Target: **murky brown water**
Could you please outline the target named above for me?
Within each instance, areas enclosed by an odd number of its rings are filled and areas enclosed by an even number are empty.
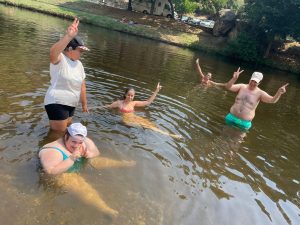
[[[148,108],[136,112],[158,125],[163,130],[182,135],[185,139],[179,140],[142,128],[125,126],[121,121],[121,115],[114,111],[94,110],[88,115],[81,112],[79,107],[75,114],[74,121],[80,121],[88,125],[89,135],[100,148],[103,156],[119,160],[134,160],[138,163],[132,168],[117,168],[97,170],[87,166],[79,173],[100,195],[108,205],[119,212],[119,216],[113,220],[62,187],[51,185],[44,180],[37,168],[36,154],[39,148],[50,140],[48,122],[43,106],[43,100],[49,81],[49,48],[64,32],[69,21],[63,20],[0,5],[0,93],[1,97],[0,114],[0,199],[0,224],[96,224],[199,225],[221,224],[225,225],[282,224],[300,224],[300,164],[299,147],[300,85],[295,76],[278,71],[259,68],[266,75],[261,87],[273,95],[284,82],[290,83],[287,94],[275,105],[261,103],[258,109],[253,128],[245,135],[224,125],[224,118],[234,100],[235,95],[222,89],[200,87],[194,65],[195,58],[199,57],[205,71],[211,71],[218,82],[227,81],[239,65],[196,52],[81,24],[80,33],[92,51],[83,56],[82,61],[86,69],[87,77],[88,99],[90,107],[109,103],[122,95],[124,88],[130,85],[136,88],[136,98],[145,100],[151,93],[159,80],[164,87],[155,102]],[[247,70],[240,77],[240,82],[247,82],[254,68],[242,66]]]

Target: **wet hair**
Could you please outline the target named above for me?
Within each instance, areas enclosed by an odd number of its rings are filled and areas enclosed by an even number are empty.
[[[132,90],[135,91],[133,87],[130,87],[126,88],[126,89],[123,96],[122,96],[121,100],[125,100],[126,98],[127,93]]]

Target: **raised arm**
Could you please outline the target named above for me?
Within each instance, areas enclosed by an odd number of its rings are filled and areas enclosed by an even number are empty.
[[[201,68],[199,64],[199,58],[197,58],[196,62],[196,66],[198,73],[200,77],[200,80],[204,78],[205,77],[203,73],[202,72]]]
[[[239,91],[240,87],[241,89],[242,84],[235,84],[235,83],[239,77],[239,75],[245,70],[241,70],[240,72],[240,68],[239,66],[238,70],[233,73],[233,77],[226,83],[225,88],[231,91],[235,92]]]
[[[286,91],[286,87],[290,84],[288,83],[279,88],[275,95],[274,96],[270,96],[270,95],[263,91],[261,95],[261,101],[265,103],[275,103],[280,99],[281,95],[285,93]]]
[[[148,100],[144,101],[135,101],[135,106],[139,107],[143,107],[149,105],[153,102],[156,97],[156,96],[161,89],[162,87],[158,81],[158,83],[156,89],[153,93]]]
[[[77,35],[78,31],[79,20],[76,17],[73,22],[67,29],[66,33],[62,39],[61,39],[52,46],[50,50],[50,61],[52,64],[56,64],[59,63],[60,59],[60,53],[62,53],[70,41]]]

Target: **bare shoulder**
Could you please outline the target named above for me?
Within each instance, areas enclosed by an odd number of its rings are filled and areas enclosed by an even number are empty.
[[[248,87],[246,86],[248,85],[241,83],[237,84],[233,84],[230,88],[226,88],[229,90],[233,92],[241,92],[239,91],[244,90]]]
[[[105,106],[108,108],[120,108],[122,104],[123,100],[117,100],[111,103],[112,104]]]
[[[48,158],[53,158],[53,157],[55,158],[60,156],[61,154],[60,152],[56,150],[56,147],[59,147],[54,144],[50,143],[41,148],[38,155],[39,155],[39,157],[43,160],[41,161],[46,160],[50,159]]]
[[[60,145],[58,140],[51,142],[44,145],[41,149],[41,150],[46,149],[52,149],[50,148],[55,147],[59,145]]]
[[[85,141],[87,152],[87,158],[92,158],[98,156],[100,153],[98,147],[95,145],[94,140],[93,142],[90,138],[86,138]]]
[[[243,88],[243,89],[248,87],[248,84],[238,83],[240,84],[235,84],[241,88]]]
[[[96,144],[89,138],[87,136],[84,141],[84,142],[87,146],[88,147]]]

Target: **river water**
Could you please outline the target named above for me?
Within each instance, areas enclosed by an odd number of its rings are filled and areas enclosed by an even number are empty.
[[[115,111],[92,109],[88,115],[77,108],[73,121],[84,123],[88,128],[88,134],[100,149],[102,156],[118,160],[135,160],[137,165],[127,168],[110,168],[99,170],[87,166],[79,173],[97,192],[108,205],[119,212],[119,216],[113,219],[98,211],[88,202],[84,202],[75,194],[44,181],[38,169],[37,150],[51,139],[47,117],[43,107],[43,99],[49,83],[49,48],[63,34],[70,21],[0,5],[0,92],[1,96],[0,115],[0,199],[0,224],[78,224],[199,225],[220,224],[224,225],[283,224],[300,224],[300,159],[299,148],[300,84],[295,75],[265,68],[255,68],[248,65],[241,65],[245,72],[239,77],[239,82],[248,82],[251,73],[257,69],[266,75],[260,87],[272,95],[286,82],[290,83],[286,93],[277,104],[259,104],[251,131],[243,133],[224,124],[224,119],[236,95],[221,88],[205,88],[200,86],[194,63],[196,58],[200,58],[203,70],[213,72],[215,82],[228,81],[239,64],[205,54],[87,25],[80,24],[80,34],[92,51],[81,57],[87,76],[88,103],[91,108],[109,103],[121,97],[127,85],[136,88],[136,99],[147,99],[160,81],[163,88],[152,105],[135,113],[153,122],[162,130],[183,136],[183,139],[176,139],[145,128],[128,126],[121,122],[121,115]]]

